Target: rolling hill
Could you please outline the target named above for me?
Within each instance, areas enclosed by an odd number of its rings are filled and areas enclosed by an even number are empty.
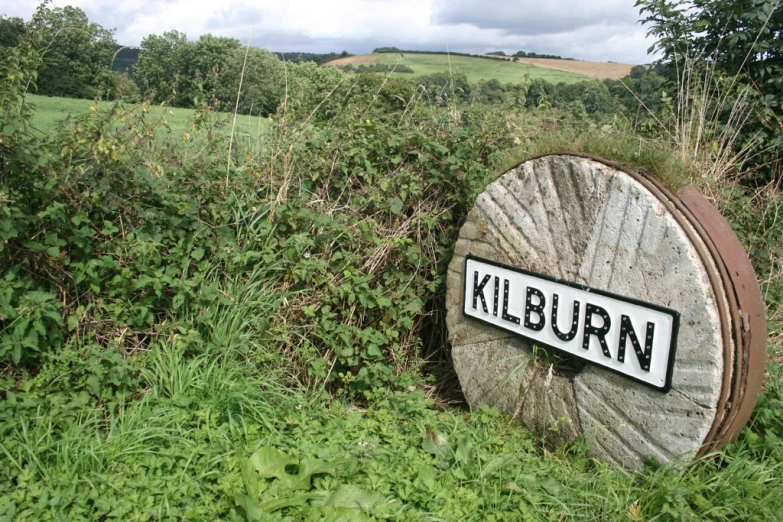
[[[536,58],[520,58],[514,62],[509,56],[507,60],[490,59],[460,55],[409,53],[401,53],[382,53],[353,56],[327,62],[325,66],[337,66],[369,64],[405,65],[413,69],[414,73],[392,73],[397,77],[409,78],[441,72],[458,71],[465,73],[469,82],[475,83],[481,80],[496,79],[502,83],[520,83],[527,77],[531,79],[540,78],[552,83],[573,83],[592,78],[621,78],[629,73],[632,65],[622,64]]]

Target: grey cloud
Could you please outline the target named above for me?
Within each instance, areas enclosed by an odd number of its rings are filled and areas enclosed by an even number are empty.
[[[261,7],[250,7],[227,0],[220,0],[220,10],[208,19],[185,24],[176,18],[149,27],[135,22],[155,12],[157,3],[140,0],[129,5],[121,12],[101,1],[85,4],[83,8],[91,20],[107,28],[117,28],[116,39],[121,45],[138,45],[147,34],[173,29],[187,32],[189,38],[194,39],[206,33],[237,38],[244,43],[252,35],[252,45],[280,51],[368,53],[376,47],[391,46],[414,50],[432,50],[476,53],[500,50],[511,53],[521,50],[560,55],[579,59],[633,63],[645,63],[652,59],[645,54],[650,42],[644,42],[644,28],[637,24],[638,12],[633,6],[634,0],[606,0],[589,3],[575,0],[522,0],[502,2],[498,0],[435,0],[432,10],[430,28],[400,26],[391,31],[386,27],[371,27],[361,36],[335,33],[327,37],[315,37],[300,31],[286,31]],[[36,0],[7,0],[0,12],[27,18],[34,9]]]
[[[468,0],[436,0],[432,15],[433,22],[441,24],[468,24],[484,29],[499,29],[508,34],[533,35],[553,34],[573,31],[582,27],[601,24],[632,24],[639,19],[633,5],[633,0],[606,0],[594,2],[584,2],[580,0],[545,0],[533,2],[527,0],[519,2],[496,0],[487,0],[480,2]]]

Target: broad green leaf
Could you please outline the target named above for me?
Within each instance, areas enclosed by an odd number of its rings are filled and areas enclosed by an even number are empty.
[[[263,509],[259,506],[257,502],[250,497],[244,494],[235,494],[234,497],[235,504],[244,510],[247,520],[251,522],[254,522],[262,520],[266,514]]]
[[[403,203],[401,199],[397,197],[394,197],[389,200],[389,206],[390,210],[393,214],[398,215],[402,213]]]
[[[472,442],[466,437],[460,440],[457,448],[455,452],[455,461],[462,463],[468,463],[472,458],[474,452],[474,448]]]
[[[514,482],[512,481],[507,481],[509,482],[504,483],[502,489],[505,491],[507,491],[515,493],[521,493],[525,491]]]
[[[309,490],[311,487],[311,479],[313,475],[324,474],[334,475],[336,470],[334,465],[317,459],[305,459],[300,462],[298,475],[289,475],[282,479],[282,486],[291,490]]]
[[[265,512],[271,513],[287,507],[301,506],[304,505],[313,498],[314,494],[312,493],[308,493],[306,494],[300,494],[273,499],[262,503],[260,506]]]
[[[373,343],[372,343],[367,346],[366,354],[370,357],[375,357],[379,358],[383,355],[381,351],[377,345]]]
[[[285,471],[286,466],[297,462],[287,455],[272,447],[267,446],[259,449],[249,458],[250,462],[258,473],[263,478],[269,478],[274,477],[280,479],[290,476]]]
[[[323,505],[332,507],[356,509],[369,509],[382,501],[382,497],[377,493],[352,485],[340,485],[323,500]]]

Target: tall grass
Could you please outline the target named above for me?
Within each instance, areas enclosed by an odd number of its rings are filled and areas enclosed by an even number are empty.
[[[751,86],[738,86],[734,80],[721,78],[717,75],[712,61],[697,61],[689,58],[683,61],[683,68],[679,75],[678,90],[674,112],[670,118],[673,125],[672,139],[681,160],[707,180],[718,182],[731,178],[736,179],[742,176],[742,170],[758,145],[757,137],[763,130],[758,130],[755,136],[741,144],[743,132],[747,131],[747,124],[758,101]],[[733,94],[731,106],[726,116],[726,104]]]

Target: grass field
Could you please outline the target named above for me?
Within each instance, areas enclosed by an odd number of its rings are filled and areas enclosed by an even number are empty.
[[[76,117],[90,112],[90,107],[97,103],[93,100],[28,95],[29,100],[35,108],[32,120],[32,125],[35,131],[42,135],[50,133],[57,127],[58,123],[70,117]],[[149,108],[150,118],[157,120],[164,116],[170,133],[177,136],[190,129],[196,110],[167,107],[153,106]],[[256,136],[268,126],[268,119],[253,116],[239,115],[237,122],[236,134],[240,136]],[[113,102],[97,102],[98,108],[104,109],[111,106]],[[231,120],[221,127],[229,134],[231,130]],[[164,128],[160,128],[158,132],[169,132]],[[230,118],[232,114],[224,113],[225,118]]]
[[[407,65],[413,69],[415,73],[394,73],[393,76],[403,78],[414,78],[418,76],[451,71],[465,73],[470,83],[476,83],[482,80],[496,79],[502,83],[521,83],[527,78],[531,79],[540,78],[554,84],[562,82],[567,83],[574,83],[588,79],[588,76],[536,66],[531,64],[463,56],[452,56],[436,54],[412,54],[384,53],[379,54],[356,56],[333,61],[328,65],[339,65],[371,63]]]

